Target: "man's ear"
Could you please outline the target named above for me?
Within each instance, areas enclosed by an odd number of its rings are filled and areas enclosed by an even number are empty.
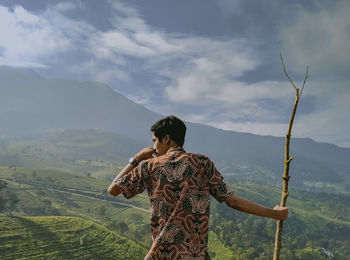
[[[168,134],[166,135],[165,135],[163,139],[164,143],[164,144],[168,144],[168,146],[171,140]]]

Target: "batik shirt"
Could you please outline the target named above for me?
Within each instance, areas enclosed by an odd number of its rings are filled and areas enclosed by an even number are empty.
[[[150,201],[151,229],[153,244],[145,259],[210,259],[207,249],[210,208],[210,195],[220,202],[224,201],[232,192],[229,187],[224,181],[222,175],[218,172],[213,163],[208,157],[202,155],[186,153],[181,147],[169,148],[165,155],[143,161],[135,168],[122,178],[117,181],[117,183],[124,196],[129,199],[137,194],[142,193],[146,188]]]

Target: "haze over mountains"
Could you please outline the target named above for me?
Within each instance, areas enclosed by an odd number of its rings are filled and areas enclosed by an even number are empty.
[[[57,79],[49,80],[42,77],[37,73],[29,69],[14,69],[2,66],[0,69],[1,90],[0,102],[1,104],[0,119],[2,123],[0,133],[7,135],[28,135],[40,133],[53,129],[98,129],[140,137],[145,140],[149,123],[159,118],[160,116],[147,110],[114,91],[106,85],[92,82],[86,82],[82,83],[77,81]]]
[[[133,147],[140,147],[151,144],[149,127],[157,120],[163,116],[148,110],[114,91],[106,85],[93,82],[80,82],[72,80],[56,79],[47,79],[30,69],[16,69],[0,66],[0,136],[4,139],[15,137],[38,136],[51,131],[75,129],[81,130],[98,129],[98,136],[103,132],[108,132],[118,134],[118,136],[108,135],[111,143],[120,143],[124,135],[133,141]],[[199,124],[187,123],[188,129],[185,146],[186,151],[206,154],[212,158],[223,173],[275,182],[280,182],[283,168],[284,137],[263,136],[222,130]],[[330,183],[342,191],[348,191],[350,186],[350,166],[346,163],[350,158],[350,149],[330,144],[319,143],[307,138],[292,138],[291,145],[291,154],[296,156],[291,166],[292,181],[304,184],[310,182],[327,185]],[[104,149],[100,147],[99,150],[102,158]],[[51,134],[50,138],[57,139],[60,134],[56,136]],[[110,159],[111,149],[108,149]]]

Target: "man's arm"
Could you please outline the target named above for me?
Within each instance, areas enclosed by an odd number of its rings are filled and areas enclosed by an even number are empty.
[[[123,177],[127,174],[133,169],[136,167],[133,164],[129,163],[128,163],[117,176],[110,185],[108,189],[109,194],[116,196],[122,193],[117,183],[117,180],[121,179]],[[152,158],[152,154],[154,153],[154,149],[151,147],[146,147],[137,153],[134,157],[135,160],[139,163],[143,160],[147,159]]]
[[[283,220],[287,219],[288,215],[288,208],[284,207],[276,206],[272,209],[272,208],[265,207],[248,200],[240,197],[234,194],[231,194],[231,195],[227,197],[225,201],[228,206],[237,210],[247,213],[279,220]]]
[[[136,167],[134,165],[129,163],[129,164],[126,165],[113,181],[110,185],[108,189],[109,194],[115,196],[121,194],[121,189],[120,191],[119,187],[116,182],[117,182],[117,180],[122,178],[123,177],[133,169]]]

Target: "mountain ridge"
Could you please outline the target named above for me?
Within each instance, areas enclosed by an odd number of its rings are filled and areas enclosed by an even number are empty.
[[[81,82],[74,80],[46,79],[34,71],[25,69],[16,69],[0,66],[0,92],[0,119],[2,123],[0,130],[1,136],[14,136],[39,135],[51,130],[57,130],[65,131],[69,129],[85,130],[90,129],[98,129],[104,132],[113,132],[139,141],[139,144],[147,144],[151,145],[150,126],[163,116],[131,101],[104,84],[91,82]],[[205,154],[214,159],[219,168],[225,173],[251,178],[265,179],[269,182],[278,182],[283,171],[284,149],[284,137],[265,136],[219,129],[202,124],[186,122],[188,129],[184,148],[189,152]],[[306,181],[325,183],[330,182],[347,190],[350,186],[350,168],[347,164],[350,153],[350,148],[339,147],[333,144],[319,143],[309,138],[291,138],[291,155],[295,155],[291,168],[291,181],[302,184]]]

